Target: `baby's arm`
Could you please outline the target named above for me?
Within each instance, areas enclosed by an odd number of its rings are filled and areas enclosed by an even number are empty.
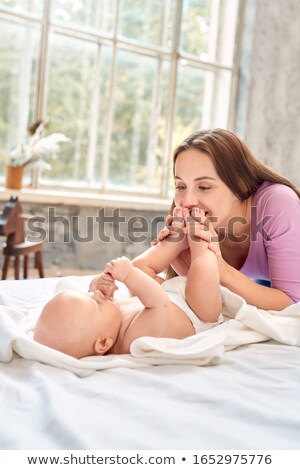
[[[165,280],[157,275],[169,266],[172,261],[176,258],[181,251],[180,242],[172,241],[168,238],[147,250],[132,261],[132,265],[145,275],[145,274],[153,280],[160,284]],[[89,286],[89,291],[99,290],[108,298],[112,299],[115,291],[119,288],[115,284],[114,279],[119,280],[111,274],[109,270],[105,269],[105,271],[93,278]],[[127,282],[122,281],[129,289],[132,295],[140,296],[133,291]]]
[[[161,277],[156,275],[165,270],[178,256],[182,251],[188,248],[187,240],[185,230],[185,220],[189,214],[188,210],[177,207],[175,207],[173,213],[172,221],[170,226],[173,231],[168,237],[150,248],[133,260],[133,265],[141,270],[160,283],[164,281]]]
[[[189,214],[189,210],[175,207],[173,211],[173,216],[169,218],[169,226],[171,230],[171,234],[165,239],[147,250],[133,260],[133,265],[138,268],[149,276],[154,279],[160,284],[165,280],[157,275],[165,270],[170,265],[172,261],[176,259],[180,253],[188,248],[187,238],[184,230],[185,224],[185,220]],[[109,274],[104,272],[92,279],[89,287],[89,291],[99,290],[108,298],[112,299],[115,291],[118,288]],[[136,295],[131,291],[132,295]]]
[[[133,266],[133,263],[125,257],[117,258],[106,264],[104,272],[110,274],[114,280],[120,281],[124,283],[134,296],[138,297],[146,308],[152,308],[157,306],[161,306],[168,302],[168,298],[166,293],[161,286],[144,272]]]
[[[134,267],[131,261],[123,257],[112,261],[105,266],[105,271],[110,273],[114,279],[123,282],[133,294],[138,297],[145,307],[134,317],[124,333],[121,344],[120,349],[117,353],[126,353],[130,352],[130,345],[136,339],[143,336],[148,336],[159,337],[163,336],[169,317],[170,303],[167,294],[157,282],[139,269]]]

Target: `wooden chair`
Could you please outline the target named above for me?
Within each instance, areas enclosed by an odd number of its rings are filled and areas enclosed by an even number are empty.
[[[25,223],[24,217],[22,214],[22,210],[21,205],[17,197],[11,197],[9,201],[6,204],[0,218],[0,235],[6,236],[6,241],[3,245],[3,250],[4,260],[2,272],[2,280],[6,279],[9,267],[10,259],[12,256],[14,259],[14,271],[15,279],[19,279],[20,263],[20,258],[24,256],[23,269],[24,280],[28,275],[28,258],[31,253],[34,253],[34,267],[38,270],[40,278],[44,277],[42,258],[43,241],[34,242],[26,241],[25,238],[25,231],[24,227]]]

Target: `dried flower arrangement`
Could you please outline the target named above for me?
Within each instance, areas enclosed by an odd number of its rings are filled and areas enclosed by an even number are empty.
[[[10,152],[10,166],[20,166],[24,167],[31,165],[40,170],[51,169],[51,165],[45,161],[45,159],[54,158],[60,151],[60,143],[66,143],[72,140],[61,133],[54,133],[42,138],[42,133],[48,122],[48,118],[42,121],[38,121],[28,128],[30,137],[17,147]]]

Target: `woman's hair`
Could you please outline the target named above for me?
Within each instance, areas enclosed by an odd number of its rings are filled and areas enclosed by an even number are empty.
[[[205,153],[210,157],[218,175],[220,178],[238,199],[242,201],[247,199],[255,193],[264,181],[275,183],[283,184],[291,188],[300,198],[300,190],[292,183],[287,179],[283,177],[267,166],[257,160],[243,141],[233,133],[225,129],[217,128],[215,129],[203,130],[197,131],[188,137],[175,149],[173,157],[173,174],[175,171],[175,166],[178,156],[183,152],[189,149],[195,149]],[[173,201],[170,211],[171,214],[175,205]],[[170,271],[168,277],[171,277]]]
[[[224,129],[214,129],[197,131],[188,137],[175,149],[173,159],[173,172],[175,169],[175,164],[179,154],[189,149],[195,149],[205,153],[210,157],[219,177],[234,194],[242,201],[253,195],[264,181],[282,184],[291,187],[300,198],[300,190],[287,179],[283,177],[270,168],[257,160],[243,141],[233,133]]]

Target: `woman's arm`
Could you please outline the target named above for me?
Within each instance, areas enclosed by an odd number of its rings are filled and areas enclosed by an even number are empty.
[[[220,284],[228,289],[244,298],[247,303],[249,304],[265,310],[281,310],[292,304],[291,298],[285,293],[279,289],[263,286],[257,283],[230,265],[223,259],[218,242],[209,242],[209,248],[217,255],[220,277]],[[216,236],[216,232],[210,227],[210,232],[206,232],[202,235],[208,242],[210,235]]]
[[[230,265],[223,259],[218,242],[209,242],[209,248],[216,254],[218,262],[220,277],[220,284],[228,289],[244,298],[247,303],[249,304],[265,310],[281,310],[292,304],[290,297],[281,290],[260,285]],[[202,235],[208,242],[211,235],[216,236],[216,232],[210,227],[210,232],[205,231]]]
[[[252,265],[267,265],[268,272],[272,287],[270,288],[259,285],[246,277],[247,271],[247,261],[245,265],[244,274],[227,265],[225,275],[222,283],[230,289],[238,293],[245,298],[247,302],[264,309],[280,310],[295,302],[300,301],[300,245],[299,241],[300,223],[300,200],[296,193],[289,187],[280,184],[268,185],[257,195],[252,212],[253,226],[257,227],[257,232],[251,232],[251,240],[252,248],[250,252]]]
[[[197,228],[197,235],[207,242],[209,247],[216,255],[218,264],[220,279],[220,284],[226,287],[231,291],[243,297],[247,303],[265,310],[281,310],[291,304],[292,302],[289,296],[279,289],[266,287],[258,284],[230,265],[223,259],[218,240],[218,236],[209,220],[208,219],[205,229]]]
[[[231,291],[243,297],[248,304],[256,306],[258,308],[266,310],[281,310],[292,304],[292,300],[281,290],[260,285],[255,282],[242,273],[226,263],[226,267],[222,269],[223,273],[221,280],[221,284],[226,287]]]

